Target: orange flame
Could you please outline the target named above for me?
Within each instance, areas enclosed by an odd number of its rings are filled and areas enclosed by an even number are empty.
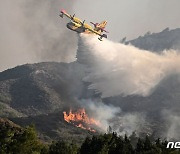
[[[85,109],[83,108],[84,109],[79,109],[78,111],[73,113],[71,109],[68,114],[65,112],[63,112],[64,116],[64,120],[68,122],[68,123],[72,123],[73,124],[77,127],[88,130],[93,132],[97,132],[95,130],[90,127],[91,126],[100,126],[100,122],[92,118],[89,118],[87,114],[86,113]]]

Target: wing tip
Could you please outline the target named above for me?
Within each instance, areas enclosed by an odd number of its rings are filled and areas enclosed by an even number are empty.
[[[66,13],[66,10],[65,9],[61,9],[60,13],[61,12],[62,13]]]

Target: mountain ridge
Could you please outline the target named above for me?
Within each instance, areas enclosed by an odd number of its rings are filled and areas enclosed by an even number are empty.
[[[16,123],[22,125],[27,125],[34,122],[39,132],[44,135],[47,140],[51,140],[52,138],[61,137],[63,133],[61,127],[68,128],[66,132],[68,138],[76,132],[84,132],[80,139],[83,139],[90,132],[72,126],[65,122],[61,116],[63,111],[68,110],[71,108],[77,108],[81,107],[78,101],[82,99],[101,99],[100,94],[96,94],[93,90],[88,90],[88,84],[82,81],[86,74],[86,67],[76,61],[71,63],[45,62],[33,64],[28,64],[9,69],[0,73],[0,116],[9,118]],[[164,125],[165,121],[161,114],[163,114],[165,109],[171,109],[174,115],[178,115],[179,110],[180,90],[180,80],[178,76],[174,75],[166,78],[156,88],[151,95],[147,97],[135,96],[118,96],[106,98],[102,100],[105,104],[109,104],[122,108],[122,114],[126,114],[140,112],[146,112],[146,117],[153,125],[148,126],[151,130],[152,134],[154,129],[159,132],[155,136],[159,136],[163,135],[160,128],[164,128],[166,132],[169,126]],[[180,42],[180,37],[175,37],[180,33],[180,29],[172,30],[167,29],[159,33],[153,34],[149,34],[124,43],[129,44],[130,43],[138,48],[150,50],[154,52],[159,52],[166,49],[180,49],[177,42]],[[166,37],[168,37],[168,43],[166,47]],[[50,127],[52,119],[54,121],[52,127]],[[55,129],[62,133],[54,133]],[[60,123],[55,126],[56,120]],[[162,44],[158,43],[158,39]],[[173,34],[177,34],[173,37],[172,37]],[[77,138],[78,135],[72,138]],[[44,127],[42,129],[41,123]],[[48,124],[46,125],[46,119]],[[161,124],[161,127],[157,126]],[[72,127],[73,131],[70,131]],[[149,44],[149,39],[151,43]]]

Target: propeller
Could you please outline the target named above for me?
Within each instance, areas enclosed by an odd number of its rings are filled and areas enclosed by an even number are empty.
[[[82,22],[81,21],[82,26],[84,26],[85,20]]]
[[[75,13],[72,17],[71,15],[71,20],[73,20],[75,16]]]

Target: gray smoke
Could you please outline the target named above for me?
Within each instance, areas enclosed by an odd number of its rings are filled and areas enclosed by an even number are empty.
[[[94,118],[100,122],[99,130],[105,132],[107,132],[109,125],[112,129],[112,131],[116,132],[120,135],[125,135],[125,134],[129,136],[130,135],[134,132],[138,135],[142,132],[146,130],[146,132],[150,134],[152,131],[148,129],[149,124],[146,120],[146,118],[145,114],[141,113],[134,112],[132,113],[123,113],[120,107],[114,106],[110,104],[109,105],[105,104],[100,100],[96,100],[84,99],[80,101],[81,106],[85,107],[89,114]]]
[[[1,35],[0,40],[0,70],[6,69],[21,64],[27,63],[31,63],[45,61],[65,61],[67,62],[75,60],[76,44],[76,34],[69,31],[65,26],[68,20],[62,19],[59,18],[59,10],[63,8],[68,9],[66,10],[73,14],[72,8],[75,1],[51,0],[29,0],[31,1],[19,0],[14,1],[6,0],[2,0],[0,3],[0,18],[1,22],[0,27],[0,31]]]
[[[180,68],[179,70],[180,62],[180,55],[174,51],[165,51],[160,55],[153,53],[149,51],[141,50],[135,47],[129,45],[125,45],[107,40],[100,42],[99,41],[96,36],[81,35],[80,42],[78,48],[78,53],[77,57],[79,62],[84,64],[88,66],[88,73],[84,80],[84,81],[92,83],[89,87],[90,89],[94,89],[98,92],[102,92],[102,97],[107,97],[119,95],[127,96],[128,95],[136,95],[147,96],[151,94],[156,87],[162,80],[170,75],[180,73]]]
[[[113,130],[122,136],[126,135],[125,134],[129,136],[134,132],[137,134],[135,135],[141,136],[139,135],[143,133],[141,132],[146,132],[146,134],[151,134],[152,132],[152,130],[150,129],[148,121],[146,121],[146,117],[145,114],[136,112],[132,113],[126,113],[119,115],[119,116],[112,119],[111,120],[109,123]]]
[[[109,131],[108,130],[109,125],[112,129],[112,131],[116,132],[120,135],[125,135],[125,134],[129,136],[130,135],[134,132],[139,136],[141,133],[145,131],[150,134],[152,133],[152,131],[149,127],[149,123],[146,121],[146,117],[144,113],[139,113],[135,112],[131,113],[124,113],[121,109],[120,107],[114,106],[110,104],[109,105],[105,104],[100,100],[99,100],[84,99],[79,101],[80,105],[84,107],[92,117],[99,121],[100,123],[99,127],[96,129],[99,129],[99,131],[105,132]]]
[[[162,111],[162,115],[164,118],[167,124],[167,125],[164,135],[168,140],[174,140],[179,141],[180,137],[180,116],[178,111],[178,113],[172,110],[166,110],[168,109]]]
[[[103,101],[97,100],[93,100],[87,99],[89,100],[81,100],[80,103],[82,106],[86,108],[91,116],[100,122],[100,130],[106,132],[109,125],[110,125],[110,121],[116,117],[117,117],[117,114],[121,112],[121,109],[118,107],[116,107],[112,105],[107,105],[102,102]]]
[[[159,86],[162,81],[169,77],[174,75],[179,76],[180,72],[180,56],[177,52],[173,50],[167,51],[162,51],[161,54],[156,54],[149,51],[139,49],[130,45],[125,45],[117,43],[104,39],[101,43],[96,36],[92,36],[83,34],[79,37],[77,57],[77,61],[85,65],[86,67],[86,76],[83,80],[86,82],[90,83],[89,89],[94,89],[98,93],[102,93],[102,97],[109,97],[119,95],[125,96],[132,95],[137,95],[142,96],[138,98],[146,97],[151,98],[150,96],[154,91]],[[88,109],[93,111],[97,114],[96,117],[102,117],[100,121],[105,121],[106,128],[110,125],[112,129],[122,135],[124,134],[131,135],[134,130],[138,136],[140,133],[144,132],[148,134],[154,133],[158,127],[156,123],[153,123],[154,120],[151,113],[147,110],[142,108],[143,109],[139,111],[133,110],[133,112],[128,113],[128,111],[122,111],[119,107],[115,110],[118,105],[116,101],[116,106],[110,105],[109,101],[108,105],[104,105],[103,102],[93,102],[86,106],[94,106],[94,109],[88,108]],[[167,130],[163,130],[159,133],[164,137],[162,138],[167,137],[168,139],[175,138],[175,139],[180,137],[177,135],[180,126],[178,121],[180,117],[175,112],[168,110],[166,114],[163,110],[163,106],[159,106],[157,101],[157,109],[159,113],[163,113],[159,119],[163,119],[165,121],[162,125],[165,129],[164,123],[167,124]],[[102,113],[104,115],[112,115],[103,119]],[[154,104],[149,100],[149,106],[151,109],[151,102],[152,104],[152,108]]]

